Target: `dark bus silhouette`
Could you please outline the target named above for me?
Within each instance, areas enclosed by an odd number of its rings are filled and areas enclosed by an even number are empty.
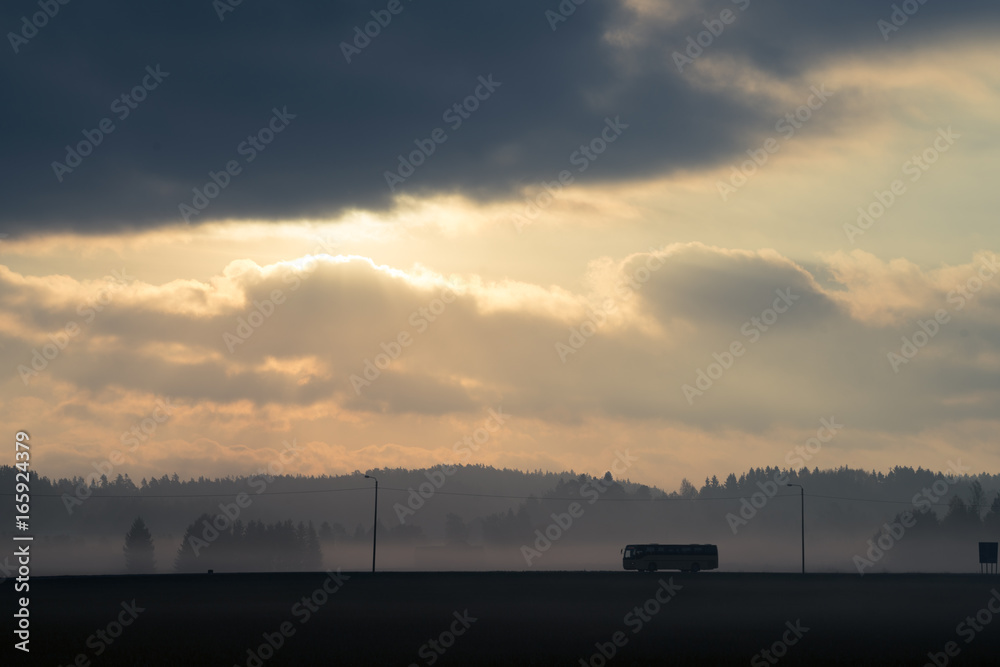
[[[657,570],[679,570],[693,572],[718,568],[718,549],[716,545],[708,544],[671,545],[649,544],[626,545],[623,551],[623,569],[653,572]]]

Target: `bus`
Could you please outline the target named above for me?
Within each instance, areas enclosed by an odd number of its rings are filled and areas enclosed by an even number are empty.
[[[710,544],[669,545],[651,544],[635,544],[626,546],[623,550],[623,566],[625,570],[632,570],[653,572],[657,570],[677,570],[693,572],[718,568],[718,549],[716,545]]]

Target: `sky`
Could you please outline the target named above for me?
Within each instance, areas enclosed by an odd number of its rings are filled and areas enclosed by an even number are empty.
[[[1000,160],[1000,6],[993,2],[796,2],[669,0],[503,3],[182,1],[130,7],[16,1],[0,9],[8,49],[0,58],[2,149],[0,153],[0,420],[32,436],[32,465],[44,475],[224,476],[280,467],[286,473],[329,474],[454,463],[603,474],[630,453],[622,477],[667,488],[760,466],[887,469],[897,465],[996,471],[1000,396],[1000,302],[996,170]]]

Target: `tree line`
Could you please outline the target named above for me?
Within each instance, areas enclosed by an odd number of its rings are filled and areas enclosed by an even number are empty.
[[[296,524],[289,520],[270,523],[254,520],[244,523],[238,518],[220,530],[213,523],[216,517],[208,514],[203,514],[187,527],[181,544],[173,558],[172,569],[176,572],[204,572],[208,570],[233,571],[318,571],[323,569],[323,553],[318,532],[311,521]],[[153,538],[142,517],[137,517],[126,534],[123,549],[127,572],[137,574],[156,573],[157,568]]]

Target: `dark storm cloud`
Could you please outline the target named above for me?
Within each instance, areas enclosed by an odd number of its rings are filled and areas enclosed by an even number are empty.
[[[59,11],[34,32],[21,20],[40,11],[38,3],[16,0],[1,10],[7,52],[0,60],[0,84],[7,95],[0,116],[4,134],[1,224],[11,233],[60,228],[94,231],[181,222],[180,204],[208,206],[189,218],[193,224],[209,219],[326,216],[349,207],[383,207],[391,202],[384,173],[439,127],[447,138],[396,191],[415,194],[457,190],[478,198],[508,194],[520,184],[554,179],[580,145],[598,137],[609,117],[629,126],[579,178],[627,178],[716,163],[746,149],[745,136],[773,123],[772,113],[729,91],[709,91],[694,84],[691,70],[679,73],[670,55],[728,7],[737,17],[706,51],[733,56],[789,79],[813,63],[846,50],[869,50],[873,58],[896,46],[916,47],[932,33],[996,20],[996,2],[927,2],[886,42],[875,23],[891,14],[889,3],[753,2],[709,2],[674,24],[640,21],[621,4],[593,1],[582,4],[553,30],[544,13],[558,2],[461,3],[402,0],[389,24],[347,63],[340,45],[389,3],[243,2],[221,16],[209,0],[134,4],[48,3]],[[85,140],[86,130],[98,145],[69,173],[52,162],[67,163],[67,147]],[[444,111],[479,90],[478,108],[457,127]],[[213,200],[196,201],[193,190],[210,182],[210,170],[225,186]],[[243,141],[265,128],[281,129],[261,152]],[[625,46],[605,39],[608,31],[623,28],[641,37]],[[139,86],[142,102],[114,101]]]

